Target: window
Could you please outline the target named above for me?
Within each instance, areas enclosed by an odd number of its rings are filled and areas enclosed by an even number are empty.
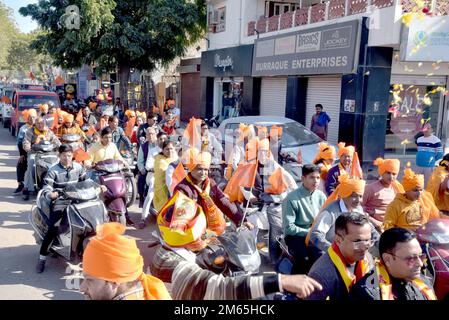
[[[218,9],[218,21],[215,32],[221,32],[225,31],[226,23],[226,7],[223,7]]]
[[[58,97],[54,96],[44,95],[19,95],[19,110],[24,110],[30,108],[37,108],[39,104],[47,104],[51,102],[52,103],[56,106],[59,107],[59,102]]]

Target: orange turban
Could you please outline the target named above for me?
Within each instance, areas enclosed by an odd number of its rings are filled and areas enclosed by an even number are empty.
[[[41,104],[39,107],[41,112],[49,113],[48,112],[49,108],[47,104]]]
[[[189,171],[193,171],[196,167],[196,166],[201,165],[209,168],[211,164],[212,158],[211,154],[209,152],[205,151],[200,152],[195,148],[191,148],[188,150],[182,155],[181,162],[186,165]]]
[[[400,161],[397,159],[387,159],[377,158],[374,162],[375,165],[378,166],[379,174],[382,175],[386,172],[391,172],[397,174],[399,173],[400,167]]]
[[[321,159],[327,160],[328,159],[334,160],[336,156],[336,152],[335,147],[332,146],[325,142],[321,142],[320,144],[319,142],[319,151],[313,162],[314,163]]]
[[[129,117],[127,118],[134,117],[136,116],[136,113],[132,110],[128,110],[125,112],[125,116]]]
[[[34,109],[27,109],[23,111],[22,110],[22,115],[25,121],[28,122],[29,117],[32,116],[35,118],[37,117],[37,111]]]
[[[347,145],[343,142],[340,142],[338,145],[338,156],[340,159],[342,155],[347,154],[351,156],[351,158],[354,154],[355,150],[354,146],[345,146]]]
[[[84,252],[83,259],[83,271],[90,276],[103,280],[120,284],[134,281],[139,279],[144,287],[145,297],[147,300],[160,299],[171,299],[162,281],[154,277],[144,274],[143,270],[144,262],[139,250],[134,239],[130,239],[124,236],[125,228],[123,225],[114,222],[104,224],[97,227],[97,235],[90,240]]]
[[[71,114],[66,114],[64,117],[64,123],[71,122],[75,121],[74,120],[74,116]]]
[[[365,181],[357,178],[350,178],[349,174],[339,175],[338,179],[339,183],[333,193],[329,197],[326,201],[322,208],[326,207],[330,203],[340,198],[346,198],[350,196],[354,192],[363,196],[366,183]]]
[[[424,188],[424,175],[420,174],[416,174],[409,168],[408,168],[404,170],[404,175],[403,179],[402,184],[404,188],[405,192],[415,189],[417,187]]]
[[[97,104],[98,103],[92,102],[89,103],[89,108],[92,110],[96,108]]]

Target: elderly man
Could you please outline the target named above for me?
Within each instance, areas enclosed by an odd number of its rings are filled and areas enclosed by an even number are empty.
[[[28,153],[27,164],[27,169],[25,177],[25,188],[23,192],[24,196],[23,199],[27,201],[30,196],[30,192],[34,192],[35,188],[34,187],[34,164],[35,154],[32,150],[32,146],[41,142],[42,141],[47,141],[51,142],[54,146],[56,148],[60,146],[60,142],[54,133],[46,127],[45,121],[42,117],[38,117],[34,126],[27,131],[24,138],[22,146],[24,151]]]
[[[331,245],[335,235],[335,221],[343,212],[354,212],[363,213],[363,209],[361,206],[361,202],[365,186],[365,181],[351,178],[347,175],[339,176],[339,185],[332,195],[329,197],[322,210],[315,219],[309,233],[310,235],[310,240],[309,245],[315,257],[320,255],[327,250]]]
[[[383,231],[382,225],[384,220],[385,212],[387,207],[395,198],[396,194],[404,192],[403,187],[396,179],[400,169],[400,161],[397,159],[386,159],[378,158],[375,162],[379,169],[380,179],[370,184],[366,185],[363,200],[363,205],[365,212],[369,214],[371,223],[374,225],[379,232]]]
[[[347,146],[342,142],[338,144],[338,155],[340,162],[329,170],[326,179],[325,187],[327,195],[330,196],[336,188],[338,184],[338,177],[342,175],[346,174],[350,175],[352,166],[353,157],[356,149],[352,146]]]
[[[107,223],[97,227],[97,235],[90,239],[83,256],[83,267],[84,279],[80,287],[80,291],[89,299],[96,300],[172,300],[165,286],[162,281],[150,275],[145,274],[143,270],[144,262],[135,240],[123,236],[125,229],[123,225],[116,223]]]
[[[440,217],[439,211],[435,204],[431,194],[424,190],[424,176],[420,174],[415,174],[409,167],[404,171],[403,184],[405,193],[399,193],[387,208],[383,225],[385,230],[395,227],[399,227],[413,231],[426,224],[429,220]]]
[[[38,263],[36,267],[36,272],[41,273],[44,271],[45,267],[46,258],[49,253],[49,249],[53,241],[57,234],[60,221],[66,208],[70,204],[70,200],[63,199],[59,199],[58,191],[62,190],[68,185],[84,180],[86,177],[86,173],[83,167],[79,164],[73,161],[73,151],[74,151],[70,145],[63,144],[59,148],[59,163],[49,169],[44,179],[43,194],[46,199],[51,202],[50,208],[51,208],[49,223],[49,228],[43,240],[40,251],[40,255]]]
[[[312,293],[308,298],[310,300],[343,300],[348,299],[348,295],[354,284],[361,280],[364,275],[374,266],[373,260],[368,250],[374,243],[371,237],[371,226],[369,222],[368,217],[364,214],[354,212],[352,213],[343,213],[335,220],[335,235],[332,244],[324,255],[314,263],[308,275],[322,285],[323,290]]]
[[[349,296],[351,300],[367,301],[378,300],[437,300],[431,285],[422,277],[421,270],[425,257],[414,233],[402,228],[393,228],[384,232],[380,238],[379,247],[381,260],[377,262],[375,268],[354,285]]]

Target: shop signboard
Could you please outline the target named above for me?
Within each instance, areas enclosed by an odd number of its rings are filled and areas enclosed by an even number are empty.
[[[251,71],[253,52],[253,45],[243,45],[236,47],[231,47],[223,49],[213,50],[206,51],[202,53],[201,64],[201,77],[234,77],[251,76]]]
[[[323,74],[334,74],[353,73],[355,69],[356,61],[357,44],[359,43],[358,31],[359,27],[359,20],[353,20],[351,21],[289,33],[258,39],[255,42],[252,73],[253,76],[298,75]]]
[[[409,27],[403,26],[401,45],[401,61],[407,61],[434,62],[438,61],[445,62],[449,62],[449,56],[447,53],[449,50],[449,16],[435,16],[431,17],[417,18],[412,20]]]

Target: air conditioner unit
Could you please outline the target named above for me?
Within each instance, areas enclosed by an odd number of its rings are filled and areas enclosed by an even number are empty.
[[[210,20],[210,24],[218,24],[219,22],[219,15],[217,10],[213,10],[215,11],[211,12]]]

